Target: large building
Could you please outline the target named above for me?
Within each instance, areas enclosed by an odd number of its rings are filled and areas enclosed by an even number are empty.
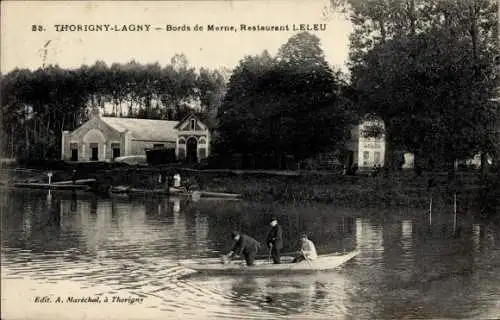
[[[146,150],[164,148],[175,149],[176,158],[190,162],[198,162],[208,157],[210,153],[210,130],[199,118],[192,114],[179,121],[152,120],[131,118],[107,117],[101,116],[94,110],[92,118],[71,132],[66,131],[62,132],[62,149],[61,156],[62,160],[71,161],[111,161],[116,158],[124,156],[145,155]]]

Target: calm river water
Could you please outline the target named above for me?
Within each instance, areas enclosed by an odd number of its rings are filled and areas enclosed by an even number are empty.
[[[448,201],[435,201],[431,218],[425,208],[379,209],[341,208],[324,204],[288,204],[206,200],[195,202],[177,198],[164,199],[124,198],[101,199],[89,194],[5,189],[0,189],[0,206],[2,213],[2,319],[334,319],[500,319],[500,227],[474,221],[467,206],[459,204],[456,219],[453,213],[453,205]],[[304,276],[234,277],[182,276],[187,272],[177,265],[180,260],[216,257],[230,249],[230,231],[237,229],[263,240],[267,231],[269,220],[273,215],[277,215],[284,230],[286,252],[295,250],[298,233],[306,231],[317,245],[319,254],[360,249],[360,255],[336,271]],[[101,303],[66,302],[68,298],[99,297]],[[65,303],[55,302],[59,296]]]

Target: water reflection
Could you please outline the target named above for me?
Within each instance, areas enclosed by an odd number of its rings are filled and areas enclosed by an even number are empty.
[[[499,227],[473,218],[463,198],[458,199],[456,212],[450,198],[434,201],[432,223],[430,227],[426,208],[378,212],[374,210],[363,216],[357,210],[317,204],[294,205],[237,201],[201,201],[194,203],[184,198],[119,198],[101,199],[89,194],[72,193],[4,190],[0,192],[2,213],[2,247],[3,277],[28,279],[36,279],[36,285],[27,284],[28,295],[42,293],[40,288],[56,281],[72,281],[82,288],[92,288],[99,284],[107,287],[106,292],[143,295],[155,302],[152,306],[175,318],[175,311],[190,314],[203,314],[204,318],[273,318],[284,317],[354,319],[420,318],[476,318],[493,315],[498,308],[500,279]],[[231,244],[229,234],[235,228],[252,235],[260,241],[265,240],[271,215],[277,216],[284,230],[284,253],[295,250],[298,243],[297,235],[307,231],[321,254],[359,249],[362,253],[337,271],[307,276],[193,278],[181,281],[177,277],[186,271],[176,264],[180,259],[214,257],[227,250]]]
[[[341,319],[349,313],[346,307],[350,302],[348,294],[351,286],[345,276],[330,272],[316,275],[303,275],[292,277],[281,276],[263,277],[252,277],[228,278],[222,277],[215,279],[205,279],[199,281],[205,286],[209,287],[214,286],[213,290],[228,291],[233,305],[240,306],[251,304],[256,308],[278,314],[288,315],[294,318],[300,315],[302,319],[323,318],[327,315],[335,315],[335,319]]]
[[[410,220],[403,220],[401,226],[401,248],[403,252],[402,255],[409,264],[413,264],[413,249],[412,251],[413,245],[413,228],[412,221]]]

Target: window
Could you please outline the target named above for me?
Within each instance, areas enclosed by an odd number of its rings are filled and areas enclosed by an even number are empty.
[[[76,143],[70,143],[71,157],[71,161],[78,161],[78,144]]]
[[[111,145],[112,151],[112,155],[113,159],[121,156],[120,144],[118,143],[112,143]]]
[[[180,138],[179,140],[179,144],[185,144],[185,139],[184,138]]]
[[[195,128],[195,123],[196,123],[195,119],[191,119],[191,124],[190,122],[191,127],[191,131],[192,129],[194,132]]]
[[[206,140],[203,138],[199,138],[201,139],[197,142],[200,144],[206,144]]]
[[[363,154],[363,158],[364,160],[368,160],[369,158],[369,151],[364,151]]]
[[[186,157],[185,150],[184,148],[179,148],[178,151],[178,159],[182,160],[183,159]]]
[[[374,160],[375,164],[379,164],[380,162],[380,152],[376,151],[374,153]]]
[[[96,143],[90,143],[91,155],[90,160],[93,161],[97,161],[98,159],[98,144]]]
[[[207,158],[206,157],[206,148],[200,148],[199,151],[199,156],[200,160],[203,159]]]

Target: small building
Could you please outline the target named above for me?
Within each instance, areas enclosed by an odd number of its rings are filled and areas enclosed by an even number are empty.
[[[347,153],[344,162],[348,167],[350,167],[355,164],[360,168],[372,168],[376,165],[382,167],[384,166],[384,162],[386,149],[386,142],[383,132],[385,127],[384,123],[381,119],[373,118],[365,118],[357,125],[352,128],[350,138],[346,144]],[[401,152],[404,162],[400,164],[402,169],[410,169],[414,167],[414,155],[409,152]],[[367,136],[365,132],[373,130],[380,131],[380,135],[376,137]]]
[[[347,153],[345,163],[349,167],[355,164],[360,168],[371,168],[376,165],[383,166],[384,164],[385,148],[385,140],[383,134],[378,137],[367,137],[364,131],[371,127],[379,127],[382,131],[384,127],[384,122],[374,119],[376,120],[364,120],[358,125],[354,126],[351,130],[351,135],[346,145]]]
[[[62,140],[61,159],[68,161],[113,161],[116,157],[139,155],[146,155],[146,150],[167,148],[174,149],[177,160],[185,160],[191,163],[198,162],[208,157],[210,153],[210,130],[197,116],[190,114],[180,121],[153,120],[132,118],[109,117],[101,116],[98,111],[94,110],[91,119],[72,131],[63,131]]]

